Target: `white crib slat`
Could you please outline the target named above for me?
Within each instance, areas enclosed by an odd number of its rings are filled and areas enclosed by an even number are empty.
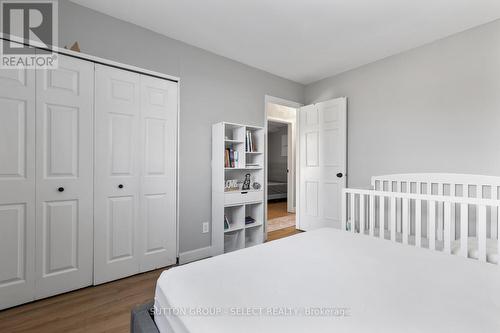
[[[482,205],[479,205],[478,210],[479,210],[478,217],[478,259],[483,262],[486,262],[486,234],[487,230],[486,225],[486,206]]]
[[[422,229],[422,220],[421,211],[422,213],[421,200],[416,198],[415,203],[415,246],[420,248],[421,247]]]
[[[444,205],[444,252],[448,254],[451,254],[451,203],[449,202],[445,202]]]
[[[402,208],[401,204],[401,200],[399,199],[400,198],[396,199],[396,226],[395,230],[396,232],[400,232],[401,230]],[[397,192],[400,193],[402,192],[402,182],[399,181],[395,184],[397,184],[396,189]]]
[[[372,194],[370,194],[369,197],[369,234],[370,236],[374,236],[375,222],[375,199],[374,201],[375,196]]]
[[[463,202],[460,206],[460,247],[461,245],[460,252],[460,256],[466,257],[467,259],[468,255],[468,205],[464,203]]]
[[[428,217],[429,225],[428,235],[429,241],[429,249],[434,250],[436,249],[436,201],[429,200],[428,204],[428,208],[429,218]]]
[[[346,231],[347,229],[347,218],[348,220],[347,213],[347,201],[348,203],[347,197],[351,195],[350,194],[344,192],[341,198],[341,225],[342,231]]]
[[[496,206],[491,206],[491,234],[490,238],[493,239],[497,238],[498,240],[498,207]],[[491,189],[491,199],[496,200],[498,199],[498,189],[496,186],[492,186]]]
[[[364,194],[360,194],[359,207],[359,232],[362,234],[364,234],[365,230],[365,196]]]
[[[437,239],[440,241],[444,240],[443,239],[443,204],[439,201],[437,204],[437,213],[438,211],[437,218],[438,218],[437,223]],[[438,183],[438,196],[442,196],[444,192],[444,184],[442,183]]]
[[[451,239],[453,242],[456,238],[456,206],[453,202],[451,205],[451,226],[450,230],[451,234]],[[450,184],[450,196],[455,197],[456,195],[456,184]]]
[[[391,240],[395,242],[396,240],[396,210],[397,212],[396,202],[397,202],[395,197],[391,197],[390,200],[390,226]]]
[[[409,199],[404,198],[402,204],[402,240],[403,244],[408,244],[409,228]]]
[[[357,232],[356,231],[356,217],[355,213],[356,201],[356,194],[352,194],[351,197],[350,211],[351,219],[350,217],[351,221],[350,231],[353,233]]]
[[[381,196],[380,198],[379,213],[379,237],[383,239],[385,238],[385,197]]]

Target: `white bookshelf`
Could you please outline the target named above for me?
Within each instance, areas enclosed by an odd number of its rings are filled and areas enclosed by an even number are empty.
[[[264,128],[231,123],[222,122],[213,125],[212,132],[212,247],[215,255],[233,251],[259,244],[264,241],[264,164],[265,136]],[[225,185],[227,180],[239,180],[238,189],[227,191]],[[226,152],[228,148],[233,150],[234,164],[226,165]],[[245,191],[241,188],[246,174],[250,174],[250,189]],[[251,135],[253,144],[250,150],[246,143],[248,130]],[[248,215],[256,221],[250,224],[246,224],[245,219]],[[224,225],[225,216],[227,217],[230,227],[225,230]],[[252,186],[256,181],[261,185],[260,189],[256,189]]]

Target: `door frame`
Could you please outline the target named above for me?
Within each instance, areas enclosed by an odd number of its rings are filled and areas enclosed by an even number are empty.
[[[268,212],[267,203],[268,195],[267,191],[268,173],[267,163],[268,159],[268,149],[267,151],[268,143],[268,126],[269,104],[275,104],[279,105],[293,108],[297,109],[295,122],[296,124],[296,139],[299,132],[298,115],[299,110],[304,104],[293,101],[269,95],[265,95],[264,103],[265,117],[264,126],[265,148],[266,146],[264,157],[264,182],[263,186],[264,190],[264,225],[263,229],[264,235],[264,240],[268,241],[267,240],[267,218]],[[296,157],[295,168],[295,190],[296,206],[298,209],[298,198],[297,193],[299,193],[298,184],[298,180],[299,170]],[[299,145],[296,144],[295,155],[299,157]],[[296,226],[299,225],[299,221],[296,219]]]

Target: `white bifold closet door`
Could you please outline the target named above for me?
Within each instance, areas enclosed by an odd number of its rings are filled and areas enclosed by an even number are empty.
[[[96,65],[95,95],[96,118],[95,139],[96,143],[95,162],[94,222],[95,228],[94,273],[94,283],[97,284],[175,263],[176,253],[176,187],[177,97],[177,84],[172,82],[151,77],[102,65]]]
[[[0,72],[0,264],[0,309],[33,300],[34,286],[35,225],[35,71],[22,69],[2,70]]]
[[[59,55],[59,67],[54,70],[37,69],[36,80],[37,105],[36,128],[37,137],[36,144],[36,194],[36,299],[91,285],[93,273],[93,213],[92,207],[93,183],[93,100],[94,63],[62,55]]]
[[[176,176],[177,152],[177,123],[178,87],[177,83],[148,76],[141,75],[141,114],[140,129],[141,137],[139,141],[141,145],[140,153],[143,164],[141,168],[140,211],[141,228],[139,233],[140,237],[140,271],[143,272],[176,263],[176,210],[176,193],[177,189]]]
[[[88,62],[59,55],[59,67],[54,70],[0,70],[0,309],[90,285],[92,281],[93,222],[92,217],[93,170],[92,155],[93,109],[93,85],[94,65]]]

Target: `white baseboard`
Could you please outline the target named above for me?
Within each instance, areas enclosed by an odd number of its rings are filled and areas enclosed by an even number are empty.
[[[179,264],[182,265],[190,262],[199,260],[207,258],[212,256],[212,246],[202,248],[198,249],[184,252],[179,254]]]

